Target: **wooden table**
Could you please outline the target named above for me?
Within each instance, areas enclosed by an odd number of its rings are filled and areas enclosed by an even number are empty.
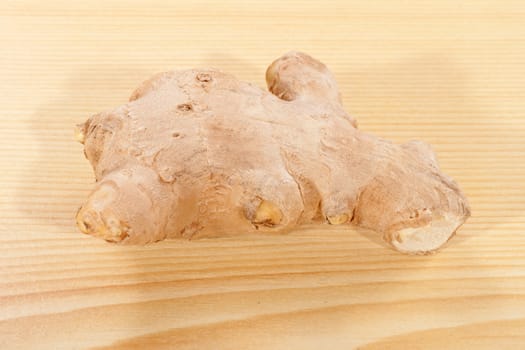
[[[525,349],[525,6],[522,1],[430,1],[110,1],[21,0],[0,2],[0,234],[0,349],[168,348],[180,349]],[[471,200],[473,216],[446,248],[433,256],[404,256],[382,245],[373,234],[342,227],[310,226],[281,237],[256,236],[194,241],[169,241],[142,247],[120,247],[78,233],[73,217],[95,181],[80,144],[73,142],[73,127],[90,115],[123,103],[136,85],[154,73],[175,68],[213,66],[264,87],[264,70],[273,59],[292,49],[307,51],[327,64],[339,80],[346,108],[359,120],[360,128],[401,143],[417,137],[433,144],[443,170],[457,180]]]

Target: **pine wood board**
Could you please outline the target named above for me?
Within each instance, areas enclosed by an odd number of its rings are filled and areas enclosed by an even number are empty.
[[[45,1],[24,0],[0,2],[0,125],[0,349],[168,348],[173,349],[514,349],[525,348],[525,7],[522,1],[267,1]],[[178,68],[214,66],[263,87],[265,69],[272,60],[289,50],[304,50],[327,64],[338,79],[346,108],[357,118],[360,128],[400,143],[419,138],[433,144],[443,170],[456,179],[470,199],[473,215],[444,250],[432,256],[404,256],[383,245],[373,233],[346,227],[308,226],[284,236],[241,236],[210,240],[162,242],[144,247],[120,247],[79,234],[74,225],[73,216],[93,185],[93,175],[80,146],[73,141],[73,126],[92,114],[123,103],[137,84],[156,72]]]

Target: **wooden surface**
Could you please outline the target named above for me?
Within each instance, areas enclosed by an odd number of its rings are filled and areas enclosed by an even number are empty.
[[[525,349],[525,6],[523,1],[276,1],[58,1],[1,1],[0,5],[0,349],[168,348],[184,349]],[[346,108],[359,120],[360,128],[399,142],[417,138],[433,143],[443,169],[457,180],[471,200],[473,216],[444,251],[432,256],[414,257],[401,255],[379,244],[374,234],[340,227],[308,227],[283,237],[254,236],[190,242],[170,241],[143,247],[120,247],[79,234],[74,225],[73,216],[93,185],[93,175],[79,145],[73,141],[73,126],[92,114],[123,103],[136,85],[154,73],[172,68],[214,66],[264,87],[264,70],[272,60],[290,49],[304,50],[328,64],[339,81]]]

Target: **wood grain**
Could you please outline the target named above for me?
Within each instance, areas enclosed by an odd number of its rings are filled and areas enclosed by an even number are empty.
[[[0,349],[170,348],[181,349],[435,349],[525,349],[525,65],[525,8],[522,1],[301,1],[92,1],[88,2],[20,0],[0,2],[0,167]],[[137,84],[154,73],[172,68],[214,66],[264,87],[264,70],[273,59],[292,49],[306,51],[329,65],[338,79],[346,107],[358,120],[361,129],[401,142],[417,138],[434,144],[442,168],[459,182],[471,201],[473,216],[444,250],[433,256],[415,257],[401,255],[380,244],[374,233],[340,227],[308,226],[287,236],[242,236],[212,240],[164,242],[144,247],[119,247],[79,234],[72,218],[93,184],[92,172],[72,134],[73,126],[93,113],[121,104]]]

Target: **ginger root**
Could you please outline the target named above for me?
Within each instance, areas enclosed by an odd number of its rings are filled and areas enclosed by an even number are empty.
[[[86,156],[93,166],[97,182],[95,188],[77,214],[77,224],[81,231],[112,242],[129,243],[145,243],[176,237],[205,237],[254,232],[286,232],[303,223],[322,222],[333,224],[354,224],[377,231],[397,250],[409,253],[427,253],[441,247],[465,221],[470,214],[468,202],[454,181],[440,172],[434,153],[427,144],[417,141],[398,145],[358,130],[354,119],[344,111],[336,81],[324,64],[303,53],[290,52],[272,63],[265,74],[270,93],[217,70],[189,70],[161,73],[144,82],[132,95],[129,102],[113,110],[94,115],[77,128],[76,139],[84,144]]]

